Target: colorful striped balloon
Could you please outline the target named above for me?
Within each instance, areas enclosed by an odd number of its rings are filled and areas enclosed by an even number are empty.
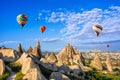
[[[98,37],[99,35],[103,29],[103,26],[99,24],[95,24],[93,27],[93,31],[97,34]]]
[[[23,27],[26,23],[28,21],[28,17],[24,14],[20,14],[17,16],[17,20],[18,24],[19,24]]]

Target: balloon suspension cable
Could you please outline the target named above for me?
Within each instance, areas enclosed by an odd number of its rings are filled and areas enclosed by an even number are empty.
[[[24,26],[24,25],[23,23],[22,26],[22,30]]]
[[[98,39],[99,33],[96,33],[97,37],[96,36],[96,41]],[[98,48],[97,44],[96,43],[95,49],[97,52]]]
[[[99,33],[97,33],[97,38],[99,35]]]

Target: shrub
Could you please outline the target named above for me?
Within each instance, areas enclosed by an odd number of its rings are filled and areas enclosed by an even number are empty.
[[[13,62],[13,63],[8,64],[8,65],[15,73],[20,71],[21,69],[21,65]]]
[[[70,70],[70,74],[75,72],[71,71]]]
[[[84,75],[83,72],[79,72],[78,76],[83,76]]]
[[[0,80],[6,80],[7,78],[10,74],[8,71],[4,71],[6,72],[2,75],[0,75]]]
[[[71,64],[69,60],[67,65],[69,65],[70,67]]]
[[[24,73],[23,75],[21,71],[19,72],[18,73],[17,71],[16,76],[14,80],[22,80],[23,76],[24,78]]]

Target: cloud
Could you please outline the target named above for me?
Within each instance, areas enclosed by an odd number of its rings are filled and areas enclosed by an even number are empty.
[[[61,41],[61,39],[57,38],[46,38],[41,40],[42,42],[46,42],[48,43],[51,42],[49,43],[54,42]]]
[[[110,38],[111,40],[116,39],[116,40],[120,39],[119,35],[120,33],[120,6],[111,6],[107,9],[94,8],[90,10],[80,9],[79,13],[78,11],[71,10],[73,11],[67,10],[62,10],[61,7],[59,11],[59,9],[55,11],[49,11],[45,18],[46,21],[50,23],[64,23],[64,27],[60,30],[60,34],[62,34],[64,39],[66,39],[66,42],[79,43],[91,42],[108,41]],[[92,26],[97,23],[102,24],[104,28],[100,35],[98,36],[100,37],[96,37],[96,33],[93,32],[92,27]]]
[[[115,43],[120,42],[120,39],[116,40],[108,40],[102,41],[98,41],[86,42],[83,44],[106,44],[109,43],[107,44],[111,43]]]
[[[35,38],[33,39],[28,39],[23,41],[27,42],[25,41],[30,42],[31,41],[35,42],[40,41],[40,42],[49,43],[53,42],[64,41],[62,39],[58,38]]]
[[[21,42],[19,41],[3,41],[5,42],[1,42],[0,45],[10,44],[19,43]]]
[[[33,41],[37,42],[35,41],[41,41],[41,39],[39,38],[33,38],[35,39],[30,39],[24,40],[28,42],[32,41],[35,42]]]

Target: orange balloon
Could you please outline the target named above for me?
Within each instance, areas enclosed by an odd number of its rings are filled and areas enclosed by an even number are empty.
[[[43,33],[45,31],[46,27],[45,26],[41,26],[40,29],[41,32]]]

